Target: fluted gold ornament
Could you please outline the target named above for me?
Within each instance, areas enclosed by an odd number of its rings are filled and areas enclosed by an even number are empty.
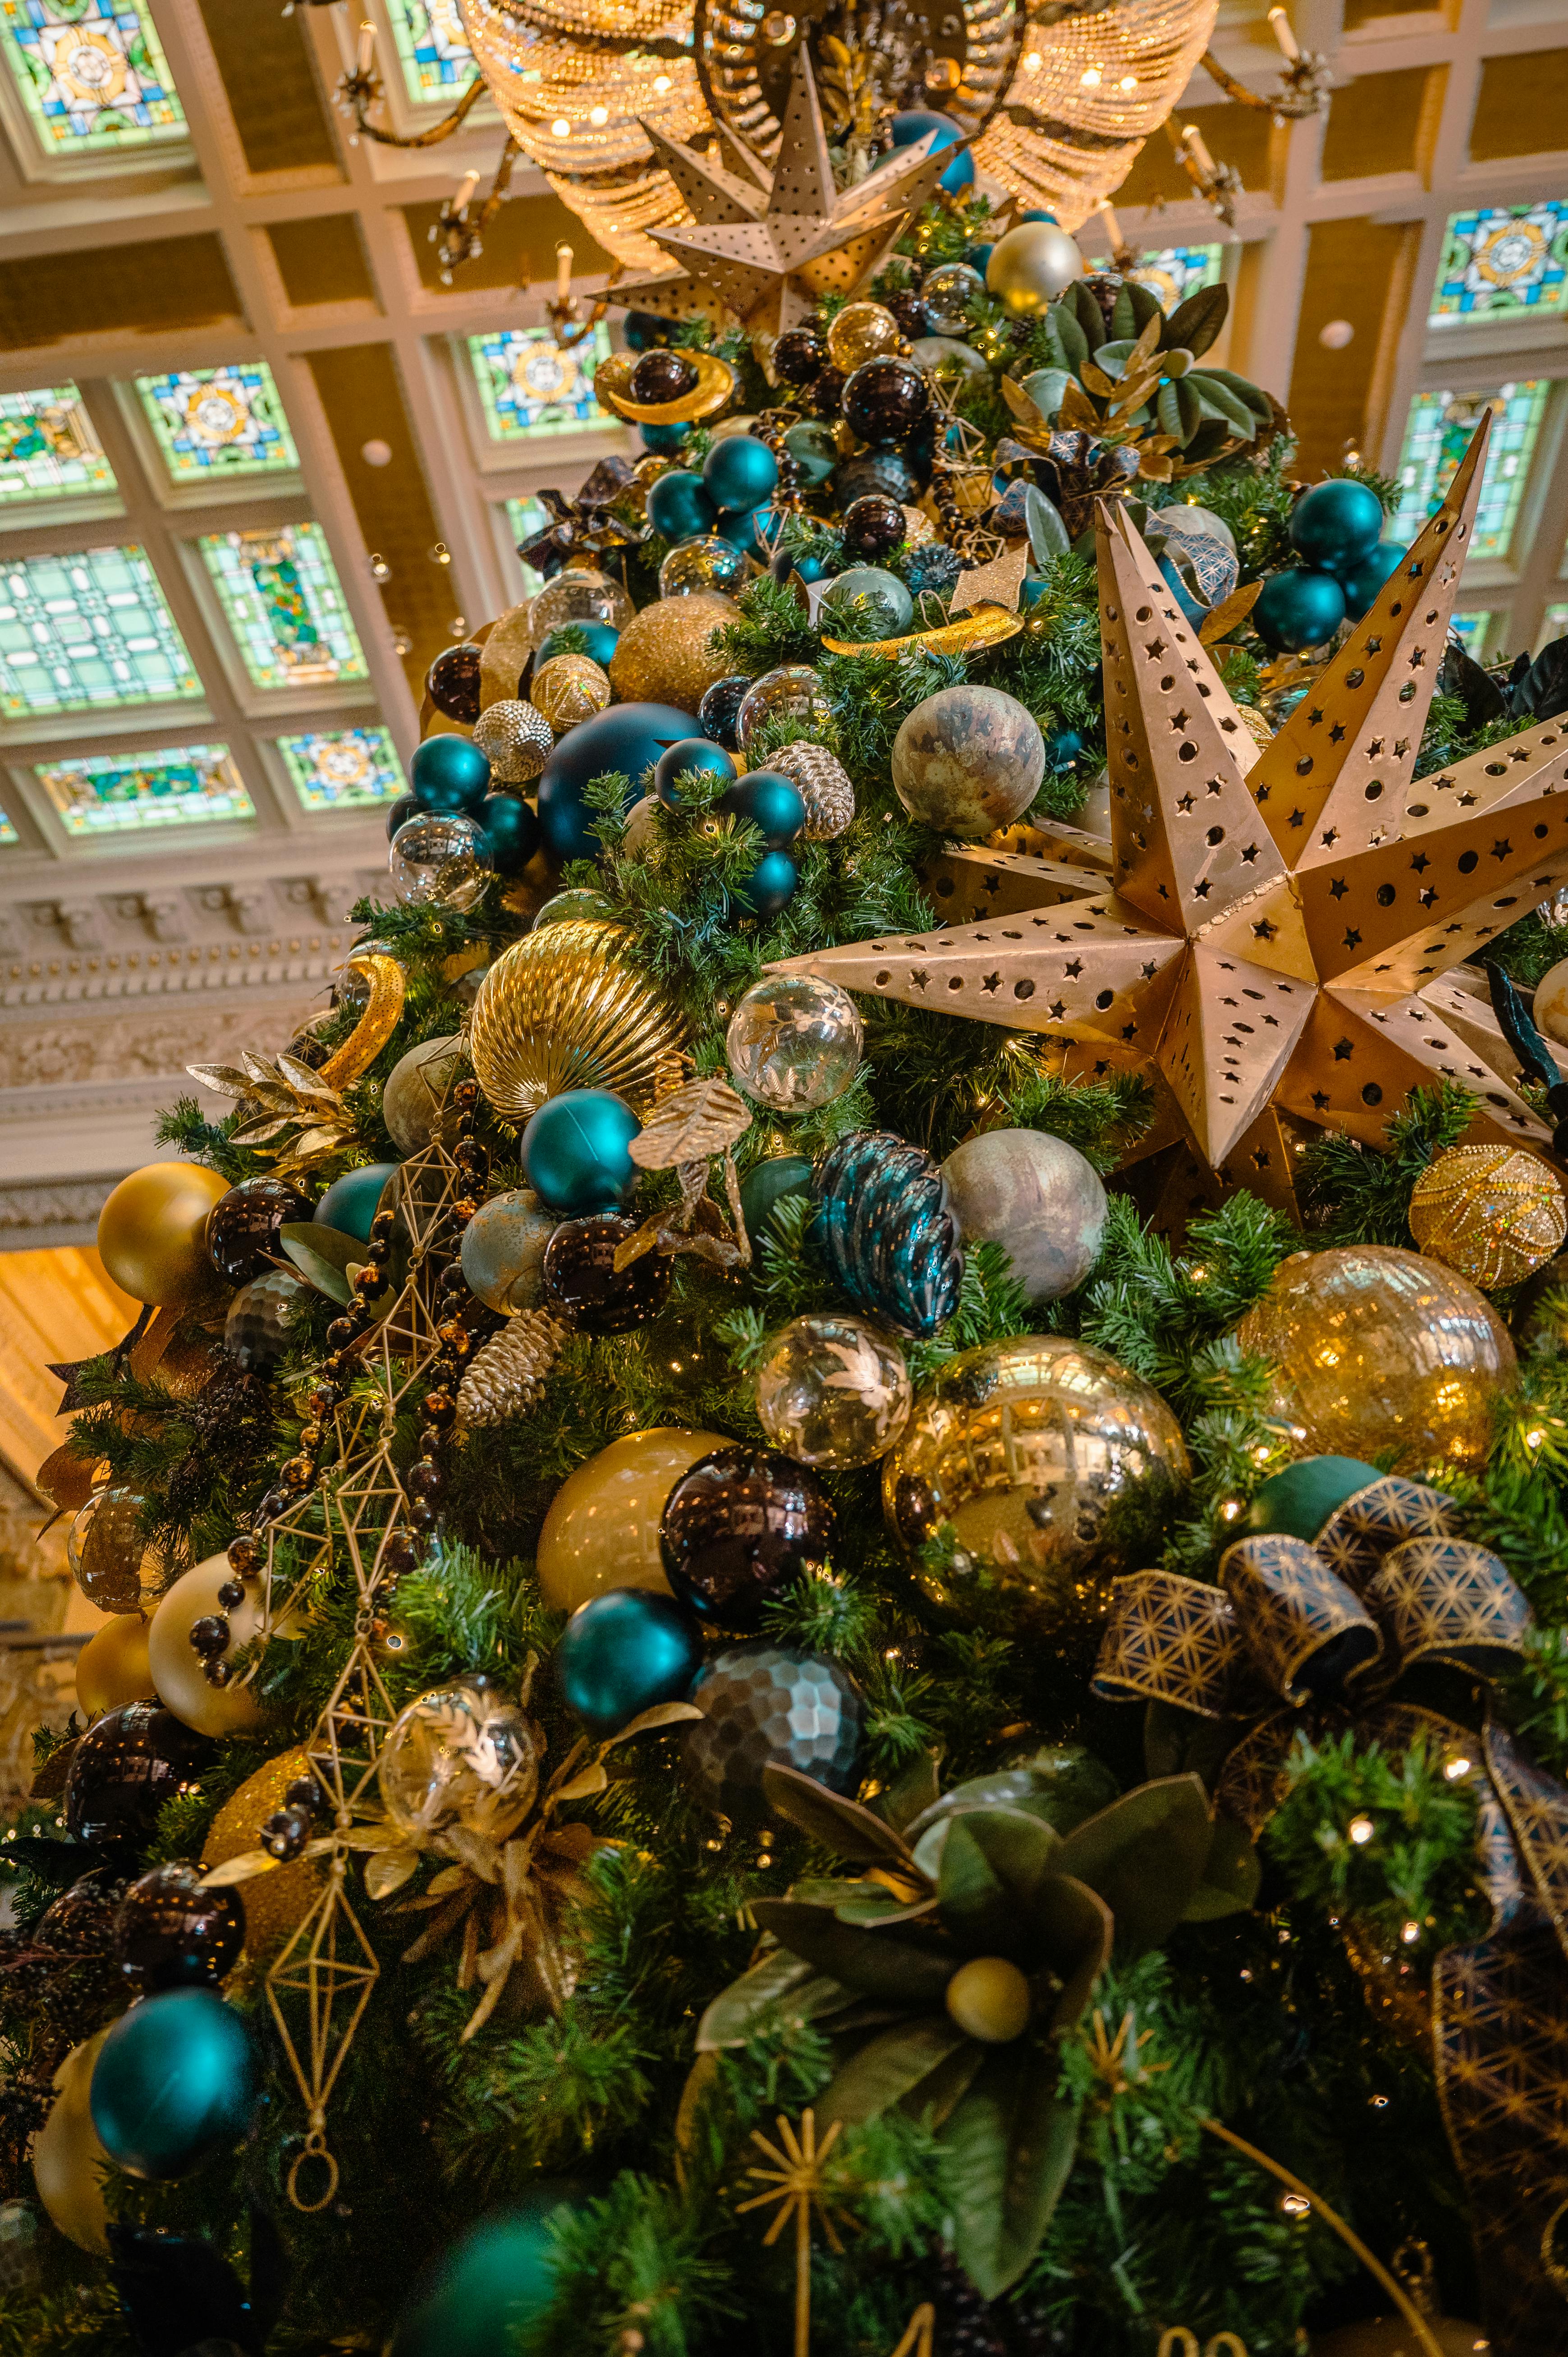
[[[618,928],[591,920],[567,920],[525,936],[512,944],[489,970],[478,994],[471,1018],[469,1056],[488,1103],[507,1121],[523,1122],[550,1097],[571,1088],[606,1088],[619,1093],[641,1115],[655,1101],[661,1059],[669,1068],[684,1041],[682,1028],[665,999],[620,951],[624,937]]]
[[[566,653],[553,657],[536,669],[532,679],[530,700],[543,716],[557,737],[608,707],[613,696],[610,681],[602,668],[585,654]]]
[[[730,597],[700,589],[687,596],[662,598],[640,609],[622,630],[610,661],[609,677],[622,701],[660,703],[694,714],[705,689],[735,669],[734,660],[709,644],[715,630],[737,619],[737,609]]]
[[[1159,1394],[1108,1355],[1064,1336],[1032,1335],[974,1349],[948,1361],[918,1398],[903,1438],[885,1462],[883,1493],[886,1518],[913,1560],[914,1577],[929,1602],[962,1625],[1060,1641],[1084,1637],[1099,1620],[1112,1577],[1141,1562],[1187,1486],[1190,1469],[1177,1419]],[[940,1542],[949,1528],[956,1544],[943,1554]]]
[[[1479,1287],[1489,1290],[1520,1282],[1554,1255],[1568,1232],[1568,1209],[1561,1178],[1538,1157],[1517,1148],[1493,1146],[1461,1146],[1440,1155],[1416,1182],[1409,1207],[1410,1227],[1423,1254],[1441,1262]]]
[[[1517,1382],[1517,1359],[1509,1333],[1486,1299],[1465,1279],[1435,1260],[1391,1247],[1357,1245],[1289,1255],[1278,1267],[1268,1290],[1239,1323],[1235,1338],[1243,1351],[1270,1363],[1272,1382],[1267,1412],[1288,1430],[1297,1458],[1334,1454],[1364,1460],[1393,1458],[1392,1470],[1435,1479],[1455,1468],[1479,1469],[1487,1455],[1494,1408]]]

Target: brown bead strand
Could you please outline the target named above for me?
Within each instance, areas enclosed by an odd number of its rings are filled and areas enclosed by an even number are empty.
[[[770,504],[782,512],[799,513],[803,502],[799,463],[786,447],[785,434],[799,419],[787,411],[768,409],[758,416],[754,431],[775,456],[779,470],[779,484]]]

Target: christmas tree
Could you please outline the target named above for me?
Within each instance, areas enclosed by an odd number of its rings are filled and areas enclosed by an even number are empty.
[[[678,156],[693,215],[600,382],[650,455],[601,468],[529,549],[546,587],[434,667],[427,735],[334,1005],[280,1052],[204,1069],[102,1222],[105,1264],[146,1311],[117,1351],[69,1371],[71,1440],[44,1469],[83,1590],[112,1617],[81,1658],[79,1718],[42,1736],[32,1801],[0,1848],[15,1912],[0,1954],[0,2350],[699,2357],[736,2345],[895,2352],[1443,2352],[1562,2346],[1568,1689],[1568,1324],[1551,905],[1568,877],[1553,662],[1485,673],[1447,636],[1486,434],[1408,548],[1381,538],[1389,487],[1366,473],[1294,484],[1287,419],[1211,354],[1223,289],[1165,310],[1133,275],[1090,277],[1052,223],[998,224],[925,143],[859,181],[826,149],[806,83],[771,189]]]

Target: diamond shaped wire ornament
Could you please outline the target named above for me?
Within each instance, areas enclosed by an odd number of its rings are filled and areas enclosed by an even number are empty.
[[[326,2111],[334,2087],[381,1973],[379,1964],[348,1898],[345,1885],[349,1853],[340,1849],[332,1855],[323,1892],[266,1974],[266,1998],[307,2113],[307,2134],[286,2179],[290,2201],[306,2213],[325,2208],[337,2192],[339,2171],[326,2141]],[[282,2000],[285,1992],[306,1998],[306,2037],[303,2055]],[[299,2177],[307,2160],[320,2162],[325,2171],[325,2188],[316,2199],[304,2198]]]

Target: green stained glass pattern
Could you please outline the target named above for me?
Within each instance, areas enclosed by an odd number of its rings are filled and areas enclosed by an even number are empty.
[[[0,0],[0,48],[42,151],[48,156],[132,148],[186,137],[186,121],[145,0],[123,0],[120,5],[103,5],[103,0]]]
[[[550,515],[542,501],[532,497],[518,497],[506,500],[505,507],[509,533],[514,544],[526,544],[550,522]],[[543,585],[543,577],[533,567],[519,559],[526,595],[535,595]]]
[[[179,483],[297,470],[298,458],[271,371],[263,361],[210,369],[176,371],[135,380],[136,390],[170,477]]]
[[[134,706],[163,699],[200,697],[201,686],[147,557],[139,546],[127,546],[6,560],[0,556],[0,715],[12,718],[99,706]]]
[[[1153,292],[1168,316],[1198,289],[1219,283],[1222,274],[1224,248],[1217,244],[1147,251],[1140,253],[1129,275]]]
[[[548,329],[499,330],[467,338],[467,347],[489,434],[492,441],[510,442],[617,423],[594,398],[592,380],[597,366],[610,351],[608,328],[601,321],[591,335],[567,351],[557,347]]]
[[[1473,659],[1480,660],[1493,618],[1489,609],[1453,614],[1449,627]]]
[[[35,775],[71,838],[254,816],[253,804],[225,744],[198,744],[134,754],[91,756],[36,765]]]
[[[1402,495],[1396,517],[1402,536],[1414,534],[1439,506],[1485,409],[1491,407],[1493,419],[1485,478],[1469,552],[1471,559],[1506,556],[1517,520],[1551,383],[1544,379],[1506,384],[1489,393],[1419,393],[1412,401],[1398,474]]]
[[[0,395],[0,507],[115,491],[115,479],[74,383]]]
[[[204,537],[198,544],[252,683],[258,688],[315,688],[367,677],[366,662],[321,528],[309,522],[284,527],[230,532]]]
[[[1433,323],[1531,309],[1549,314],[1568,308],[1568,201],[1542,200],[1529,204],[1458,212],[1448,219],[1444,258],[1429,314]]]
[[[413,102],[450,102],[472,78],[477,69],[456,0],[388,0],[388,14],[408,96]]]
[[[303,807],[311,812],[382,804],[394,800],[407,789],[389,733],[380,726],[361,726],[328,733],[303,733],[275,740]]]
[[[1538,635],[1535,651],[1568,634],[1568,604],[1558,603],[1547,606]]]

